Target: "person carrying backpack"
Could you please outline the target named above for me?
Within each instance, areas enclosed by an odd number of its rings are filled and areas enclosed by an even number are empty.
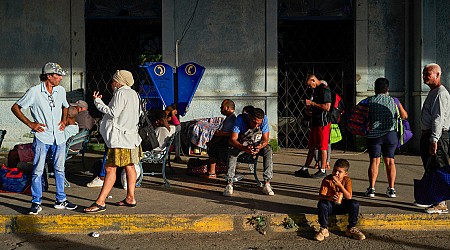
[[[330,135],[330,131],[331,121],[329,113],[332,101],[330,89],[324,84],[313,74],[307,76],[306,85],[314,90],[313,97],[309,100],[305,100],[306,109],[308,114],[312,116],[308,145],[309,149],[305,164],[299,170],[295,171],[295,175],[301,177],[324,178],[326,175],[327,164],[326,166],[327,153]],[[321,160],[322,164],[317,172],[311,176],[309,174],[308,169],[313,159],[315,149],[321,150]]]
[[[330,111],[331,124],[330,129],[330,137],[328,145],[327,154],[326,168],[328,169],[330,168],[331,150],[331,144],[339,142],[342,138],[342,137],[338,123],[340,122],[341,115],[344,113],[344,109],[345,105],[343,101],[341,96],[336,93],[331,92],[332,100]],[[314,156],[316,163],[314,168],[318,169],[321,164],[321,152],[317,149],[315,149]],[[324,79],[319,81],[327,86],[329,85]]]
[[[391,198],[396,198],[396,193],[394,185],[396,177],[396,170],[394,156],[398,144],[397,125],[397,111],[394,99],[388,95],[389,81],[385,78],[378,78],[375,82],[375,95],[367,98],[369,125],[369,129],[366,136],[366,141],[370,159],[368,174],[369,182],[369,186],[364,196],[371,197],[375,197],[375,183],[378,175],[378,171],[381,160],[381,154],[383,154],[383,160],[385,164],[388,182],[388,186],[386,191],[386,195]]]

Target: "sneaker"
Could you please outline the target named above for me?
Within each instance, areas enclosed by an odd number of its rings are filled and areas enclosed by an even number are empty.
[[[345,233],[348,236],[358,240],[364,240],[366,238],[364,234],[357,228],[356,227],[352,227],[352,228],[346,230]]]
[[[272,189],[270,184],[268,183],[266,183],[263,188],[263,193],[267,195],[272,196],[274,195],[274,193]]]
[[[395,198],[396,196],[396,190],[394,188],[390,188],[388,187],[386,191],[386,195],[391,198]]]
[[[295,176],[307,178],[310,178],[311,177],[309,173],[308,169],[302,170],[304,169],[300,169],[296,171],[295,172]]]
[[[367,190],[364,195],[367,197],[373,197],[371,198],[375,197],[375,189],[373,188],[367,188]]]
[[[42,212],[42,208],[40,204],[36,203],[32,203],[32,205],[29,212],[30,215],[37,215],[41,210]]]
[[[439,203],[438,204],[426,209],[425,212],[431,214],[436,214],[434,213],[441,214],[447,214],[448,212],[448,210],[447,205],[445,201]]]
[[[77,208],[77,205],[73,204],[67,200],[60,202],[56,201],[54,207],[56,209],[62,209],[73,210]]]
[[[329,232],[327,228],[324,228],[320,227],[319,231],[315,234],[314,239],[316,239],[318,241],[322,241],[327,237],[329,237]]]
[[[223,193],[223,195],[228,197],[232,196],[233,192],[233,186],[230,184],[228,184],[225,189]]]
[[[101,178],[97,176],[97,177],[94,178],[91,182],[87,183],[87,185],[86,186],[91,188],[94,187],[102,187],[104,182],[104,181],[100,179]]]
[[[432,204],[426,205],[428,204],[420,204],[415,201],[414,200],[414,205],[418,207],[427,208],[432,207],[430,206],[434,206]]]
[[[315,179],[320,179],[318,178],[322,179],[325,178],[327,174],[325,173],[327,172],[321,172],[323,171],[319,170],[318,171],[311,176],[311,177]]]

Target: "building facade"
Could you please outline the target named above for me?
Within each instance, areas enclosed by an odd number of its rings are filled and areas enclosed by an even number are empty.
[[[172,0],[112,1],[93,0],[29,1],[0,1],[1,34],[0,43],[0,109],[0,128],[8,131],[1,147],[10,148],[15,144],[32,141],[30,131],[9,111],[12,104],[30,87],[38,83],[41,67],[48,61],[58,62],[69,72],[62,82],[67,91],[81,90],[90,105],[92,91],[99,90],[111,94],[107,85],[114,71],[119,68],[133,70],[139,83],[138,65],[146,60],[160,60],[174,67],[187,62],[195,62],[203,66],[206,70],[188,111],[182,121],[205,117],[220,116],[220,102],[226,98],[234,99],[237,113],[247,104],[263,108],[269,117],[272,138],[283,147],[303,147],[308,129],[301,125],[302,109],[301,99],[305,97],[304,77],[309,73],[315,73],[327,80],[336,92],[342,93],[348,107],[365,97],[373,94],[373,83],[377,77],[387,77],[391,83],[390,94],[399,97],[409,113],[415,134],[420,135],[420,110],[429,88],[422,83],[421,70],[426,63],[436,62],[441,65],[443,84],[448,87],[450,67],[450,37],[446,36],[449,25],[448,15],[450,2],[443,0],[415,0],[411,1],[365,0],[319,1],[265,0],[227,1]],[[409,145],[412,151],[418,151],[418,136]]]

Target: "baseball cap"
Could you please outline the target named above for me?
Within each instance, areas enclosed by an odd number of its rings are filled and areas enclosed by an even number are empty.
[[[84,101],[83,100],[79,100],[74,103],[70,103],[70,106],[78,106],[84,108],[88,109],[86,108],[88,108],[88,104]]]
[[[42,74],[56,74],[64,76],[66,75],[66,73],[61,67],[59,64],[52,62],[47,62],[42,69]]]

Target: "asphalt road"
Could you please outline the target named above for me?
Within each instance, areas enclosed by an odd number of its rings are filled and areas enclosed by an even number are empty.
[[[310,250],[321,249],[381,249],[385,250],[424,249],[435,249],[439,250],[450,249],[450,244],[448,240],[450,236],[450,231],[402,231],[372,230],[363,232],[367,235],[367,240],[359,241],[346,237],[343,232],[332,231],[330,237],[321,242],[313,240],[314,231],[307,231],[280,233],[270,233],[262,235],[255,231],[237,233],[195,234],[184,234],[180,233],[174,234],[165,233],[143,234],[102,234],[97,238],[86,235],[44,235],[28,234],[24,235],[12,234],[0,234],[0,249],[14,249],[18,250],[39,249],[116,249],[181,249],[185,250],[196,249],[241,249],[245,250],[282,249],[306,249]]]

